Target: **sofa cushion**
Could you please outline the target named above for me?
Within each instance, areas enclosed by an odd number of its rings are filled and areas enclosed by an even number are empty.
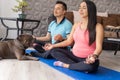
[[[79,11],[73,11],[74,19],[74,23],[80,22],[81,19]]]
[[[103,25],[104,27],[108,25],[115,26],[119,25],[117,23],[117,16],[113,14],[111,14],[107,17],[103,17]]]
[[[104,31],[104,33],[105,35],[103,36],[113,38],[117,38],[117,36],[116,32],[106,31]]]
[[[74,20],[73,12],[67,12],[65,15],[66,18],[73,24],[74,23],[73,18]]]
[[[106,17],[108,17],[108,13],[106,12],[97,12],[97,16]]]
[[[120,26],[120,15],[118,15],[117,20],[118,26]]]
[[[73,17],[73,12],[67,12],[65,15],[65,16],[73,25],[73,21],[74,15]],[[52,13],[48,18],[48,24],[50,24],[50,22],[56,19],[54,15]]]
[[[97,22],[102,24],[102,17],[98,16],[97,17]]]

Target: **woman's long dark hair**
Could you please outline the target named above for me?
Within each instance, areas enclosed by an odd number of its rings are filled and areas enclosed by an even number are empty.
[[[89,45],[90,45],[95,41],[96,37],[96,31],[97,17],[97,13],[96,6],[92,1],[88,0],[83,0],[83,3],[84,1],[87,5],[88,13],[88,23],[87,27],[89,34]]]

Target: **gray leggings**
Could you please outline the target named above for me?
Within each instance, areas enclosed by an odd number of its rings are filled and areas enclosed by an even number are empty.
[[[58,48],[56,48],[51,51],[51,56],[57,60],[61,61],[65,63],[70,64],[69,69],[81,71],[86,72],[96,72],[98,68],[99,64],[99,60],[98,59],[94,62],[96,63],[90,64],[88,64],[84,63],[85,59],[86,58],[81,58],[74,56],[72,52],[71,51]]]

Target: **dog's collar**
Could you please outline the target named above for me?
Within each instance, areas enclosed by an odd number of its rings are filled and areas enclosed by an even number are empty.
[[[23,45],[21,44],[19,40],[15,39],[14,42],[16,46],[20,48],[21,49],[25,49]],[[18,45],[19,45],[20,46],[18,46]]]

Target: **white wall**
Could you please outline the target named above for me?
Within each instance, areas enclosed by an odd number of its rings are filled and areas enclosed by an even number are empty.
[[[17,4],[16,0],[0,0],[0,17],[8,17],[15,18],[19,16],[16,14],[19,14],[12,11],[13,6]],[[16,38],[17,36],[17,32],[14,30],[10,30],[7,38]],[[16,23],[13,21],[5,21],[6,24],[11,27],[16,27]],[[0,24],[0,33],[2,36],[1,32],[2,33],[1,31],[5,30],[4,29],[2,25],[1,26],[1,21]]]

